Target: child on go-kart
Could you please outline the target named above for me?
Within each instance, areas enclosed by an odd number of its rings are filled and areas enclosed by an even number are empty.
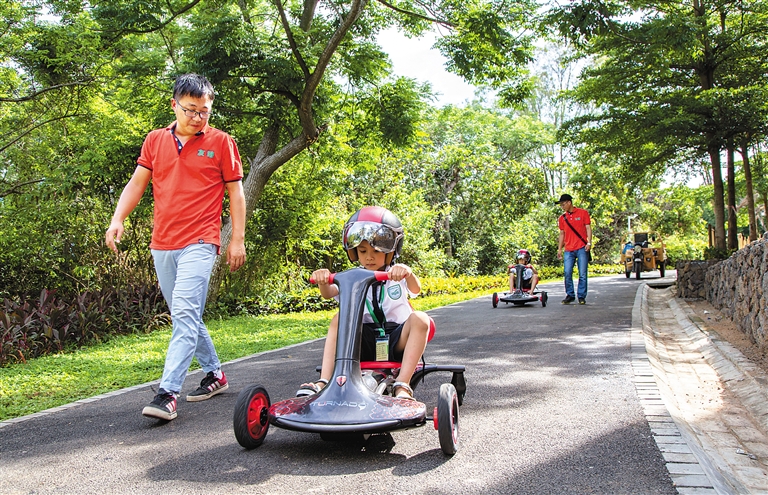
[[[523,264],[525,267],[523,271],[522,289],[530,289],[530,294],[533,294],[539,281],[537,270],[530,264],[531,260],[531,256],[529,251],[521,248],[516,254],[517,264]],[[517,272],[516,265],[509,265],[508,268],[510,292],[517,290],[516,275]]]
[[[382,327],[389,338],[389,360],[402,362],[397,379],[393,386],[393,395],[398,398],[413,399],[413,389],[408,385],[427,344],[430,319],[426,313],[413,310],[408,300],[408,294],[414,298],[421,290],[420,280],[406,264],[394,263],[400,254],[403,242],[403,228],[398,218],[386,208],[369,206],[358,210],[344,226],[342,242],[351,262],[360,262],[361,269],[389,272],[389,281],[374,283],[368,290],[363,318],[363,328],[360,361],[372,361],[376,359],[376,341]],[[320,380],[303,384],[296,396],[310,395],[318,392],[325,386],[332,375],[335,357],[339,315],[337,311],[332,319],[325,343]],[[324,298],[338,298],[338,286],[329,283],[330,272],[327,268],[314,271],[312,277]]]

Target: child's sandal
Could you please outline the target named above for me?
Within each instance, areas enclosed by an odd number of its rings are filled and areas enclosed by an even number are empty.
[[[296,397],[300,397],[313,395],[320,392],[328,383],[328,379],[322,379],[322,378],[314,382],[310,382],[302,384],[299,389],[296,393]]]
[[[407,383],[398,381],[393,384],[393,394],[395,398],[410,400],[415,400],[413,396],[413,389]]]

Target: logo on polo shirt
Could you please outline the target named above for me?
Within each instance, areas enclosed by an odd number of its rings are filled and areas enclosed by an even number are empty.
[[[210,150],[198,149],[197,154],[197,156],[205,156],[209,158],[214,158],[214,154],[215,155],[213,150]]]
[[[398,300],[402,295],[402,289],[400,285],[399,284],[397,285],[391,285],[387,290],[389,297],[393,300]]]

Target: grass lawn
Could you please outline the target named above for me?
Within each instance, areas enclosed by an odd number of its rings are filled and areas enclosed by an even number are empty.
[[[166,351],[171,332],[169,328],[148,334],[132,335],[115,337],[107,342],[73,351],[34,359],[22,364],[16,364],[0,369],[0,421],[41,411],[82,399],[159,379],[162,373]],[[241,357],[325,336],[333,311],[313,313],[300,313],[254,317],[240,317],[206,322],[222,363]],[[488,289],[465,293],[412,299],[415,309],[423,311],[489,294]],[[200,368],[194,359],[192,369]]]

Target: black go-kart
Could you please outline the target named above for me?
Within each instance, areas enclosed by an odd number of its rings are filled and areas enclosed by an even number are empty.
[[[332,275],[331,282],[339,287],[340,306],[336,356],[333,374],[328,384],[319,392],[309,396],[289,398],[273,404],[265,388],[260,385],[247,386],[238,396],[233,419],[235,435],[239,444],[248,449],[256,448],[263,443],[270,424],[285,429],[319,434],[324,441],[365,442],[371,435],[432,424],[437,431],[441,448],[446,455],[455,455],[459,445],[459,407],[462,403],[466,389],[464,366],[427,364],[423,361],[417,368],[409,384],[414,390],[425,375],[435,372],[451,372],[451,382],[440,384],[436,405],[429,415],[425,404],[416,400],[401,399],[393,396],[393,388],[401,363],[394,361],[360,362],[363,309],[368,288],[373,282],[388,280],[388,273],[356,268]],[[430,323],[429,340],[434,336],[434,322]]]
[[[492,296],[492,304],[493,308],[497,308],[500,302],[507,304],[511,303],[517,306],[521,306],[531,302],[541,301],[542,308],[547,306],[548,295],[546,291],[536,291],[532,292],[528,289],[522,287],[523,283],[523,272],[526,266],[522,264],[517,264],[514,268],[516,271],[516,287],[514,291],[499,293],[494,292]]]

